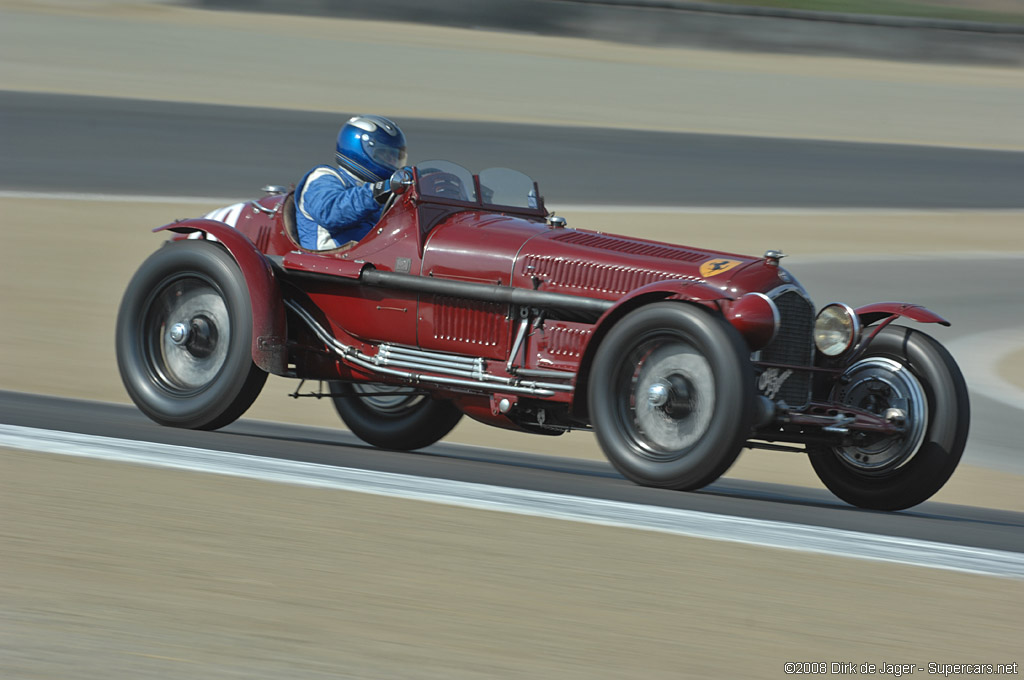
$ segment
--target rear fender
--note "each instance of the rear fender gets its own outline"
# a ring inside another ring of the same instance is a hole
[[[267,372],[280,375],[287,370],[286,327],[285,310],[280,290],[270,263],[252,242],[244,234],[222,222],[208,219],[193,219],[173,223],[156,228],[153,232],[170,231],[194,238],[201,233],[205,239],[219,242],[226,248],[240,268],[248,289],[253,312],[252,355],[254,363]]]
[[[587,417],[588,412],[587,395],[589,380],[589,374],[595,354],[603,339],[612,326],[627,314],[646,304],[666,300],[676,300],[705,307],[714,312],[721,312],[721,303],[733,299],[723,291],[699,282],[677,281],[656,281],[631,291],[626,297],[620,299],[597,320],[595,327],[581,358],[574,391],[572,409],[573,413],[581,417]]]
[[[952,325],[947,320],[924,307],[919,305],[899,302],[878,302],[854,309],[863,327],[888,318],[904,317],[920,323],[937,323],[944,326]]]

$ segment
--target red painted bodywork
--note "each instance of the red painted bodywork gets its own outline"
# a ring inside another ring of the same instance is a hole
[[[762,293],[753,292],[745,294],[725,306],[725,318],[743,335],[752,351],[757,351],[768,345],[775,337],[780,321],[777,309],[770,299]]]
[[[919,305],[896,302],[878,302],[856,308],[855,312],[865,325],[892,316],[905,317],[921,323],[937,323],[944,326],[950,326],[949,322],[937,314]]]
[[[668,299],[701,306],[730,320],[755,352],[774,334],[774,315],[762,297],[742,298],[749,292],[767,293],[787,287],[803,291],[775,261],[548,224],[544,207],[507,209],[420,196],[415,185],[398,198],[369,235],[352,247],[314,253],[301,248],[287,230],[288,195],[273,195],[247,203],[234,226],[207,219],[184,220],[157,229],[203,235],[221,242],[238,262],[250,291],[254,312],[253,357],[259,366],[272,373],[300,378],[409,382],[366,366],[385,344],[482,360],[488,374],[514,385],[546,377],[524,378],[525,373],[562,372],[567,389],[539,397],[499,387],[432,382],[430,372],[419,371],[414,381],[456,401],[469,416],[505,427],[517,427],[516,420],[498,410],[502,398],[513,408],[544,401],[585,416],[586,377],[595,351],[607,330],[631,310],[649,302]],[[447,281],[517,288],[608,301],[608,308],[597,318],[552,317],[527,308],[529,326],[518,345],[522,307],[498,302],[363,285],[358,278],[369,269]],[[857,310],[863,316],[900,314],[919,321],[945,321],[921,307],[880,302]],[[286,313],[286,304],[299,305],[331,338],[319,335],[293,309]]]

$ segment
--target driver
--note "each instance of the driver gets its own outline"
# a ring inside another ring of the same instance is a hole
[[[321,250],[337,248],[351,241],[359,241],[368,233],[380,218],[383,204],[391,193],[388,178],[400,167],[406,164],[406,138],[395,123],[383,116],[361,115],[350,118],[338,132],[336,147],[337,168],[327,165],[316,166],[300,180],[295,191],[296,219],[300,245],[308,250]]]

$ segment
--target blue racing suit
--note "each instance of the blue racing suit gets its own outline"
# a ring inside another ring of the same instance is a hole
[[[370,231],[380,218],[382,207],[374,198],[371,184],[363,182],[345,170],[325,165],[314,168],[302,178],[295,191],[296,223],[301,247],[311,250],[325,250],[339,247],[350,241],[359,241]]]

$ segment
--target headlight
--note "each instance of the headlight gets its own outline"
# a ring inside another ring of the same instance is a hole
[[[860,322],[853,309],[843,303],[832,303],[823,308],[817,316],[814,326],[814,341],[818,351],[827,356],[837,356],[847,351],[855,343],[860,331]]]

